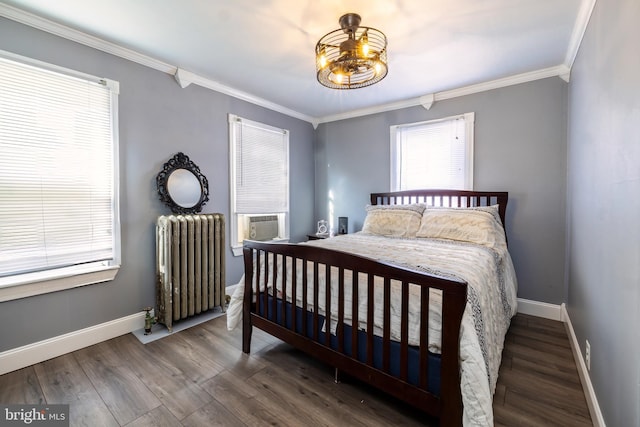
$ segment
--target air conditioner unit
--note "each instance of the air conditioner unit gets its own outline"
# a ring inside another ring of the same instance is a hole
[[[251,240],[264,241],[271,240],[278,237],[278,215],[264,215],[262,216],[253,216],[249,218],[249,239]]]

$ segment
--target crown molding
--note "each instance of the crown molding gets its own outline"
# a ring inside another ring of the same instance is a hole
[[[318,121],[314,118],[269,101],[235,89],[205,78],[175,66],[113,43],[57,23],[17,8],[0,3],[0,16],[90,47],[174,76],[183,89],[192,83],[280,113],[309,122],[317,127]]]
[[[564,64],[570,72],[578,52],[595,6],[596,0],[582,0],[582,1],[574,26],[565,59]]]
[[[421,105],[429,110],[435,102],[550,77],[557,76],[568,82],[571,68],[595,4],[595,0],[583,0],[579,15],[575,24],[568,53],[563,65],[521,74],[455,89],[385,104],[322,117],[314,117],[298,112],[264,99],[230,87],[175,66],[104,40],[5,4],[0,3],[0,16],[99,50],[174,76],[178,84],[183,88],[193,84],[228,95],[235,98],[308,122],[316,129],[319,124]]]
[[[0,16],[7,18],[32,27],[52,34],[102,51],[172,75],[176,72],[176,67],[156,59],[134,51],[85,33],[8,5],[0,3]]]
[[[571,69],[566,65],[565,66],[564,64],[559,66],[560,73],[559,76],[561,79],[568,83],[570,82]]]
[[[559,77],[566,76],[568,72],[565,65],[557,66],[511,76],[503,78],[446,91],[439,92],[434,94],[429,94],[419,97],[391,103],[360,109],[338,114],[326,116],[319,119],[319,123],[324,123],[352,118],[421,105],[426,109],[430,109],[434,102],[473,94],[514,85],[542,79],[552,77]]]
[[[429,110],[432,106],[435,101],[435,95],[433,94],[428,94],[421,97],[420,98],[420,103],[425,109]]]
[[[440,92],[435,94],[435,100],[437,101],[449,99],[473,94],[491,90],[534,81],[551,77],[558,77],[565,71],[561,66],[556,66],[529,72],[523,73],[503,78],[446,91]]]
[[[195,74],[180,68],[177,68],[176,73],[175,71],[174,77],[177,82],[183,89],[187,87],[192,83],[193,83]]]
[[[318,123],[325,123],[347,119],[385,112],[421,105],[421,97],[417,98],[413,98],[390,103],[373,106],[336,114],[324,116],[318,119]]]
[[[315,120],[313,117],[309,116],[256,96],[250,94],[230,87],[188,71],[178,68],[174,74],[174,76],[181,87],[185,89],[188,85],[193,84],[218,92],[222,93],[247,102],[278,112],[313,124]]]

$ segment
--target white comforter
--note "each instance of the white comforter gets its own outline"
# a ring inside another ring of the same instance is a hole
[[[405,239],[384,237],[362,233],[355,233],[322,240],[312,241],[305,243],[353,253],[384,261],[467,282],[468,286],[467,303],[463,317],[460,336],[461,388],[464,407],[463,422],[465,426],[493,426],[492,397],[495,389],[505,336],[511,319],[516,310],[516,277],[507,248],[493,248],[467,243],[435,239]],[[439,354],[440,340],[440,328],[439,293],[432,290],[429,319],[429,349]],[[227,313],[228,328],[232,330],[241,322],[244,287],[242,281],[234,292]],[[415,346],[418,342],[419,318],[419,300],[410,296],[409,342]],[[399,339],[399,315],[400,297],[392,299],[392,339]],[[366,326],[366,285],[359,288],[359,316],[361,329]],[[350,324],[351,317],[350,287],[345,285],[345,322]],[[379,332],[382,326],[382,310],[376,310],[374,317],[374,329]],[[322,291],[319,296],[319,313],[324,315],[324,296]],[[376,285],[376,300],[382,300],[382,287]],[[287,277],[286,295],[291,295],[291,278]],[[337,292],[332,292],[332,308],[337,307]],[[419,289],[415,286],[410,286],[410,295],[419,295]],[[302,292],[298,289],[298,305],[302,306]],[[281,277],[276,284],[277,290],[282,291]],[[314,296],[310,295],[307,302],[312,306]],[[300,276],[303,269],[297,268]],[[302,283],[299,276],[297,283]]]

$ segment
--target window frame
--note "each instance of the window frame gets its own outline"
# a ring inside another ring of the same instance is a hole
[[[243,243],[239,241],[239,230],[243,222],[247,222],[249,217],[267,215],[278,215],[278,237],[271,241],[285,242],[289,241],[290,233],[290,132],[285,129],[279,128],[255,121],[243,118],[234,114],[228,113],[229,133],[229,158],[230,172],[229,176],[230,192],[230,244],[232,252],[234,256],[242,256]],[[286,162],[288,179],[287,192],[286,196],[287,200],[287,212],[238,213],[236,205],[236,176],[237,172],[236,157],[236,138],[238,129],[238,125],[244,123],[253,127],[271,132],[283,133],[286,138]]]
[[[81,265],[54,268],[33,272],[27,272],[0,277],[0,302],[59,291],[102,282],[112,281],[116,277],[121,265],[121,231],[119,201],[119,128],[118,105],[119,85],[117,81],[95,76],[5,51],[0,49],[0,57],[11,61],[95,83],[99,83],[108,89],[110,93],[111,113],[112,156],[113,179],[112,188],[113,240],[113,259],[109,261],[98,261]]]
[[[418,122],[400,124],[390,126],[390,187],[391,191],[401,191],[400,187],[399,170],[399,148],[400,142],[398,136],[398,131],[404,127],[414,127],[440,123],[455,120],[461,118],[465,119],[465,180],[463,188],[437,188],[441,189],[466,190],[473,190],[474,154],[474,137],[475,115],[474,111],[467,113],[461,114]]]

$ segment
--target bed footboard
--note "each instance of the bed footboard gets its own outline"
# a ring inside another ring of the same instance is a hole
[[[243,352],[249,353],[253,325],[341,370],[386,392],[440,419],[442,426],[462,426],[462,400],[460,388],[459,349],[460,326],[467,298],[467,284],[442,278],[348,253],[304,245],[244,242],[245,284],[243,319]],[[429,352],[429,306],[434,304],[432,290],[441,295],[441,351],[439,356]],[[417,343],[409,343],[409,298],[412,285],[411,298],[419,298],[419,339]],[[392,331],[391,298],[400,298],[399,331]],[[382,313],[382,320],[373,318],[376,310]],[[433,386],[436,374],[439,381]],[[437,365],[431,361],[439,357]]]

